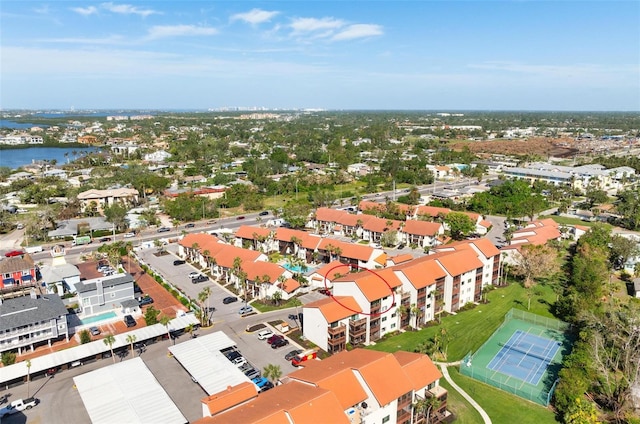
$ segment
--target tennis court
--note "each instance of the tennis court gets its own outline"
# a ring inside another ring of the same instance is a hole
[[[505,344],[501,345],[501,349],[494,357],[487,366],[489,369],[503,373],[519,379],[531,384],[537,385],[546,370],[547,367],[562,344],[554,340],[534,335],[517,330]]]
[[[549,403],[555,386],[562,361],[562,357],[570,352],[572,343],[569,333],[569,325],[560,321],[539,316],[520,310],[513,309],[507,313],[503,323],[475,353],[470,353],[465,357],[460,366],[461,373],[501,389],[545,406]]]

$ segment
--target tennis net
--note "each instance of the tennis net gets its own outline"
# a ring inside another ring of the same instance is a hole
[[[553,357],[554,355],[555,357],[555,351],[553,356],[545,355],[545,356],[537,354],[533,352],[518,348],[514,346],[503,343],[500,342],[499,345],[508,349],[511,350],[545,361],[550,362]]]

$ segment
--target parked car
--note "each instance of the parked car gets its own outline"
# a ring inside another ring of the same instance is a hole
[[[252,379],[256,378],[260,378],[260,371],[252,367],[248,370],[243,373],[249,378]]]
[[[284,346],[289,344],[289,342],[287,339],[283,338],[275,341],[271,344],[271,348],[274,349],[276,349]]]
[[[171,229],[168,227],[161,227],[157,229],[157,232],[160,233],[165,232],[169,232]]]
[[[302,351],[301,349],[294,349],[286,354],[284,358],[288,361],[292,360],[295,356],[296,356],[303,352]]]
[[[153,304],[154,302],[153,298],[149,296],[145,296],[139,300],[139,306],[141,307],[146,305]]]
[[[253,312],[253,308],[252,307],[247,305],[247,306],[242,306],[238,312],[241,315],[247,314]]]
[[[235,219],[238,220],[244,220],[245,218],[245,216],[239,216]]]
[[[33,398],[29,398],[25,399],[19,399],[11,402],[11,404],[1,409],[0,410],[0,418],[9,415],[22,411],[26,409],[30,409],[38,404],[40,400]]]
[[[178,259],[173,261],[173,265],[176,266],[182,265],[186,263],[186,261],[181,259]]]
[[[101,333],[98,327],[94,326],[93,326],[89,328],[89,330],[90,334],[94,336],[100,335]]]
[[[403,249],[407,246],[403,243],[399,244],[396,248],[397,249]]]
[[[123,235],[124,238],[131,238],[135,237],[135,233],[131,232],[128,232]]]
[[[323,289],[319,289],[318,292],[326,296],[331,296],[331,294],[332,294],[330,290],[325,288],[321,288]]]
[[[132,327],[136,326],[136,322],[132,315],[125,315],[124,317],[124,321],[127,327]]]
[[[193,228],[195,227],[195,223],[187,223],[185,226],[185,228]]]
[[[239,300],[238,299],[238,298],[234,296],[228,296],[230,297],[225,297],[223,300],[223,304],[228,304],[233,303]]]
[[[267,211],[263,211],[259,213],[259,216],[265,216],[269,214],[269,212]]]
[[[268,344],[273,344],[276,340],[283,339],[284,339],[284,336],[275,334],[274,335],[268,338],[267,341]]]
[[[209,280],[209,277],[205,275],[201,274],[191,280],[193,284],[204,282]]]
[[[5,257],[11,257],[20,256],[25,254],[26,253],[20,250],[15,250],[5,253]]]
[[[270,382],[267,378],[263,377],[256,377],[258,378],[253,378],[252,381],[258,388],[262,389],[266,384]]]
[[[240,356],[232,360],[231,362],[238,367],[240,367],[245,364],[247,363],[247,361],[244,357]]]
[[[264,340],[269,338],[275,334],[270,330],[268,328],[267,330],[263,330],[258,333],[258,336],[259,340]]]
[[[193,279],[194,278],[198,277],[196,276],[202,275],[199,272],[193,271],[188,274],[189,278]]]
[[[100,238],[99,241],[100,242],[104,243],[105,242],[110,242],[112,239],[109,237],[102,237],[104,238]]]

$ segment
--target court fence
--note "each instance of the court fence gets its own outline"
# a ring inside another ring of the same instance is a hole
[[[536,385],[530,384],[508,375],[486,368],[488,363],[502,347],[505,342],[513,334],[515,329],[525,329],[529,323],[548,330],[553,333],[553,339],[563,342],[563,344],[570,343],[570,338],[566,334],[570,328],[570,324],[540,316],[524,311],[512,309],[505,316],[503,322],[498,328],[475,353],[470,351],[462,360],[459,367],[460,373],[512,394],[531,401],[546,407],[550,401],[557,383],[557,376],[550,375],[549,371],[545,372],[545,377]]]

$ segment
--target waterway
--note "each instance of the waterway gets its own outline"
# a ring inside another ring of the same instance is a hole
[[[0,166],[15,169],[30,164],[34,161],[49,160],[55,160],[59,164],[67,163],[67,161],[72,161],[85,153],[89,153],[99,151],[99,149],[94,147],[85,148],[81,147],[30,147],[26,148],[6,149],[0,150]],[[76,151],[76,157],[72,154]],[[68,155],[65,157],[65,152]]]

